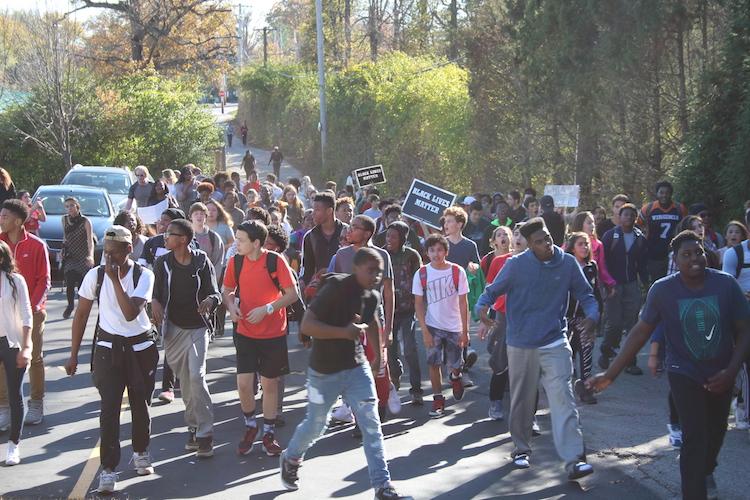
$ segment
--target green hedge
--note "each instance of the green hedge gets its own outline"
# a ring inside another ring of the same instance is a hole
[[[413,58],[400,53],[393,53],[375,62],[364,63],[327,76],[328,140],[325,165],[321,166],[320,145],[318,127],[319,115],[316,72],[296,66],[255,66],[247,68],[240,76],[242,119],[247,120],[252,141],[267,147],[279,145],[286,154],[299,157],[317,182],[328,179],[342,181],[353,168],[383,163],[389,183],[384,188],[390,195],[406,190],[413,177],[417,177],[461,193],[469,191],[472,185],[471,156],[469,133],[471,111],[468,89],[468,74],[456,65],[427,58]]]

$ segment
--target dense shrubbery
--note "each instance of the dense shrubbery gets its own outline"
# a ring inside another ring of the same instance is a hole
[[[213,150],[222,144],[221,131],[215,126],[213,118],[197,104],[199,96],[196,85],[163,78],[152,72],[140,72],[115,80],[99,82],[94,93],[88,94],[77,119],[72,139],[73,163],[93,165],[126,166],[147,165],[157,171],[163,168],[176,168],[190,162],[203,166],[213,165]],[[31,141],[23,138],[18,129],[28,129],[21,106],[32,106],[38,98],[33,89],[27,101],[21,105],[11,106],[0,114],[0,164],[9,170],[19,187],[33,188],[41,184],[58,182],[66,171],[61,159],[41,150]]]
[[[301,157],[317,179],[344,179],[353,168],[383,163],[389,181],[386,188],[391,194],[406,189],[413,176],[465,193],[471,187],[469,139],[470,110],[467,73],[455,65],[424,58],[410,58],[398,52],[374,62],[364,63],[328,76],[328,144],[325,164],[321,170],[319,148],[317,87],[315,73],[289,66],[250,67],[240,77],[244,103],[239,120],[246,119],[252,140],[265,146],[279,144],[286,153]]]

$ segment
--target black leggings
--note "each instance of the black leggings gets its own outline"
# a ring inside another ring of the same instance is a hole
[[[508,370],[503,371],[505,372],[499,373],[493,373],[491,377],[490,383],[489,400],[494,401],[503,400],[505,389],[508,383]]]
[[[22,383],[27,367],[21,368],[17,368],[17,356],[19,349],[10,347],[6,335],[0,338],[0,362],[4,367],[11,417],[11,424],[9,440],[18,445],[23,425],[24,417],[23,392]]]
[[[668,395],[669,415],[669,421],[671,425],[675,425],[679,426],[680,422],[678,413],[671,390],[670,390]]]
[[[73,307],[74,305],[75,293],[75,289],[80,287],[84,276],[84,274],[80,272],[76,271],[67,271],[64,276],[66,285],[66,294],[67,298],[68,306]]]

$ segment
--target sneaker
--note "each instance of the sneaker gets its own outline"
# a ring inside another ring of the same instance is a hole
[[[363,436],[362,437],[362,432],[358,425],[354,425],[354,427],[352,431],[352,438],[361,440]]]
[[[463,387],[465,388],[469,388],[474,386],[475,385],[473,380],[467,375],[463,375],[462,378]]]
[[[405,496],[399,495],[395,489],[391,485],[386,487],[378,488],[375,494],[375,500],[412,500],[413,497],[409,496]]]
[[[7,446],[7,452],[6,456],[5,465],[8,466],[18,465],[20,462],[20,452],[19,445],[9,440]]]
[[[491,399],[489,408],[488,415],[490,419],[495,421],[499,421],[504,419],[503,406],[502,400],[491,401]]]
[[[469,370],[476,362],[478,358],[476,351],[473,349],[468,349],[466,359],[465,358],[463,369],[465,370]]]
[[[387,421],[388,411],[386,408],[387,404],[386,402],[386,406],[382,406],[378,405],[378,414],[381,424]]]
[[[460,375],[455,378],[452,374],[450,377],[450,384],[451,382],[453,396],[456,401],[462,400],[465,392],[463,383],[462,378]]]
[[[540,436],[541,434],[541,430],[535,415],[533,419],[532,424],[532,435],[535,436]]]
[[[189,427],[188,432],[189,434],[187,443],[185,445],[185,450],[190,451],[197,451],[199,447],[198,442],[196,436],[196,430]]]
[[[643,375],[643,370],[639,367],[636,365],[632,365],[625,368],[625,372],[631,375]]]
[[[198,437],[197,440],[198,444],[198,448],[196,452],[196,456],[200,458],[207,458],[212,457],[214,453],[213,448],[213,443],[212,436],[208,436],[204,437]]]
[[[601,369],[606,370],[609,368],[611,359],[610,358],[610,357],[604,354],[601,354],[598,360],[598,364]]]
[[[104,470],[100,473],[99,480],[99,486],[97,491],[101,493],[111,493],[115,492],[117,473],[109,470]]]
[[[11,422],[10,419],[10,409],[8,406],[0,407],[0,432],[6,432],[10,427]]]
[[[678,425],[667,424],[668,431],[669,435],[669,444],[674,448],[681,448],[682,444],[682,434],[681,427]]]
[[[530,464],[528,455],[524,453],[519,453],[513,457],[513,465],[517,468],[522,469],[526,469],[530,467]]]
[[[74,306],[72,305],[68,305],[64,311],[62,316],[63,316],[64,319],[69,319],[71,316],[74,309]]]
[[[597,400],[593,394],[593,392],[585,387],[583,380],[579,379],[575,381],[574,387],[575,391],[581,401],[586,404],[596,404]]]
[[[713,474],[708,474],[705,479],[706,488],[707,500],[715,500],[719,498],[717,485],[715,480]]]
[[[239,443],[237,451],[239,455],[244,456],[249,454],[253,449],[256,436],[257,436],[258,430],[257,426],[255,427],[247,427],[243,437]]]
[[[354,422],[354,416],[350,408],[345,403],[333,410],[331,417],[331,425],[341,425],[350,424]]]
[[[264,434],[262,441],[262,445],[263,449],[267,455],[272,457],[279,456],[283,450],[275,439],[274,433],[269,432]]]
[[[282,486],[290,491],[295,491],[299,488],[297,484],[298,480],[298,470],[301,466],[299,462],[296,463],[286,459],[283,453],[280,456],[280,470]]]
[[[43,411],[43,401],[30,399],[28,402],[28,407],[24,422],[30,425],[35,425],[40,424],[43,420],[44,416]]]
[[[391,384],[387,404],[389,412],[394,415],[400,413],[401,409],[401,402],[398,393],[398,391],[394,384]]]
[[[148,451],[141,453],[134,452],[131,461],[133,462],[136,473],[140,476],[150,475],[154,473],[154,469],[151,463]]]
[[[411,394],[411,400],[412,404],[418,406],[422,406],[424,403],[424,401],[422,393],[416,393],[416,392]]]
[[[173,402],[175,398],[174,393],[172,390],[165,390],[160,393],[158,397],[159,400],[165,403],[169,403]]]
[[[433,418],[439,418],[445,415],[445,400],[443,396],[434,396],[433,399],[432,408],[430,412],[429,411],[429,416]]]
[[[568,480],[576,480],[584,477],[589,475],[593,473],[593,466],[583,461],[580,461],[575,464],[570,471],[568,475]]]

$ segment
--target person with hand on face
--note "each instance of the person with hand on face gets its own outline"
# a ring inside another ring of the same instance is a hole
[[[559,456],[564,460],[569,479],[574,480],[593,473],[593,467],[586,462],[584,444],[571,384],[572,364],[572,352],[567,339],[567,323],[565,316],[569,293],[580,303],[585,315],[580,321],[585,340],[593,340],[594,330],[599,317],[598,306],[592,290],[574,256],[565,253],[555,245],[543,219],[535,218],[526,223],[519,229],[529,244],[529,250],[507,260],[502,269],[478,300],[476,309],[485,325],[491,322],[486,313],[500,295],[506,294],[506,337],[511,395],[509,426],[515,449],[511,455],[516,468],[528,468],[530,464],[532,425],[536,402],[538,386],[540,379],[549,400],[554,442]]]
[[[682,496],[686,499],[716,498],[718,494],[713,474],[726,431],[733,385],[741,365],[750,353],[750,306],[737,282],[725,273],[707,268],[706,253],[701,235],[687,229],[675,236],[671,244],[674,259],[678,272],[654,283],[649,292],[638,322],[630,332],[625,345],[606,371],[588,380],[586,385],[597,392],[607,388],[648,340],[658,324],[663,323],[665,336],[666,366],[670,388],[679,416],[683,434],[680,461]]]
[[[307,381],[308,401],[306,417],[299,425],[280,459],[281,479],[285,489],[298,490],[298,471],[305,453],[325,429],[328,414],[338,397],[342,396],[355,412],[358,425],[362,428],[363,448],[367,462],[370,479],[376,499],[385,500],[408,499],[397,493],[391,482],[384,447],[384,441],[377,410],[373,372],[378,370],[381,363],[379,349],[370,363],[366,360],[362,338],[372,345],[380,344],[380,327],[376,313],[380,300],[377,290],[383,271],[383,261],[376,249],[367,247],[358,250],[353,259],[353,273],[349,275],[334,274],[328,275],[306,312],[301,325],[301,332],[313,338]]]
[[[12,253],[17,271],[24,278],[31,303],[33,322],[31,333],[33,348],[31,355],[31,364],[29,369],[30,397],[24,423],[33,425],[41,423],[44,417],[43,400],[45,393],[45,369],[43,355],[43,340],[46,317],[46,303],[47,293],[50,287],[50,267],[48,251],[45,242],[24,230],[24,222],[28,217],[28,207],[20,200],[11,199],[3,202],[0,212],[0,240],[7,244]],[[11,424],[8,391],[4,378],[0,377],[0,431],[5,431]]]
[[[27,205],[29,211],[29,215],[27,219],[24,223],[24,227],[26,231],[38,237],[38,234],[40,223],[46,221],[46,213],[43,204],[45,198],[39,197],[33,203],[32,201],[31,194],[27,191],[19,191],[19,199]]]
[[[212,313],[221,302],[221,295],[217,284],[214,266],[204,251],[191,249],[189,245],[193,238],[193,228],[187,220],[177,219],[170,223],[165,234],[165,248],[170,252],[156,259],[154,266],[155,283],[152,307],[154,319],[161,327],[166,359],[181,383],[182,397],[186,407],[185,416],[189,434],[185,449],[195,451],[199,458],[213,457],[213,410],[210,394],[205,380],[208,339],[213,326],[211,321]]]
[[[21,463],[19,443],[24,420],[23,387],[23,378],[32,358],[32,330],[33,322],[31,302],[25,278],[16,272],[12,249],[4,242],[0,240],[0,310],[4,311],[0,319],[0,363],[3,367],[4,374],[0,375],[10,407],[7,411],[10,434],[7,444],[5,466],[12,466]]]
[[[93,302],[98,301],[98,325],[92,357],[93,381],[99,392],[101,400],[100,427],[100,452],[102,472],[99,477],[99,492],[114,492],[116,485],[116,468],[120,460],[120,417],[123,393],[127,389],[132,418],[133,465],[138,475],[148,475],[154,472],[148,449],[150,438],[150,423],[149,406],[155,382],[155,374],[159,356],[149,318],[144,306],[151,300],[154,284],[154,273],[132,261],[129,256],[132,252],[132,232],[123,226],[113,225],[105,231],[104,244],[105,264],[88,271],[79,290],[79,304],[73,321],[71,354],[65,366],[68,375],[75,375],[78,365],[78,356]]]
[[[200,183],[199,179],[193,174],[194,165],[188,164],[181,168],[178,180],[175,184],[175,197],[182,211],[187,214],[191,206],[198,198],[197,188]]]
[[[223,296],[229,315],[238,325],[234,337],[237,359],[237,383],[241,409],[246,429],[238,447],[238,455],[247,455],[252,451],[258,431],[255,414],[255,374],[259,372],[263,393],[263,449],[268,456],[279,456],[282,450],[275,438],[275,421],[277,414],[278,379],[289,372],[289,364],[286,338],[287,328],[286,308],[297,300],[297,292],[291,270],[283,257],[264,248],[269,231],[263,223],[256,221],[248,221],[240,225],[237,232],[237,254],[228,262],[227,271],[224,277]],[[269,255],[276,259],[276,276],[281,292],[274,282],[268,270]]]

